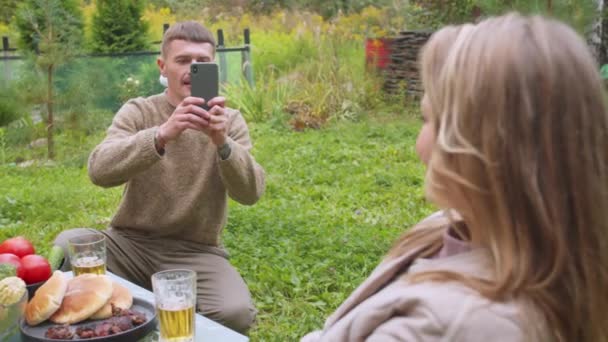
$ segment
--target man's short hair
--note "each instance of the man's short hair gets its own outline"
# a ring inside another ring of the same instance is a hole
[[[207,29],[196,21],[187,21],[183,22],[178,22],[170,26],[164,34],[161,46],[161,55],[166,56],[169,44],[174,40],[182,40],[199,43],[208,43],[212,45],[215,53],[216,43],[213,34]]]

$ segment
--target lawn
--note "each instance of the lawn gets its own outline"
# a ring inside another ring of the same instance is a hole
[[[267,172],[267,188],[263,197],[255,206],[247,207],[231,202],[228,224],[224,232],[223,240],[235,264],[249,285],[259,312],[257,324],[250,335],[252,341],[294,341],[307,332],[321,327],[325,319],[370,272],[388,249],[392,241],[415,222],[431,212],[433,208],[424,202],[422,186],[424,171],[415,154],[414,145],[419,124],[412,112],[363,118],[358,122],[335,122],[320,130],[292,131],[280,124],[258,123],[249,125],[255,146],[253,154]],[[86,175],[86,156],[103,135],[101,131],[90,136],[66,132],[58,136],[58,157],[56,163],[49,165],[38,163],[28,166],[11,163],[0,166],[0,240],[15,235],[23,235],[33,240],[43,254],[56,234],[62,230],[77,227],[105,228],[120,200],[122,188],[102,189],[91,184]],[[33,158],[44,153],[44,148],[5,148],[2,152],[8,160]]]

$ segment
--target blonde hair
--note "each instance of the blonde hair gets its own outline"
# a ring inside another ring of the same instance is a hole
[[[434,125],[437,138],[430,160],[425,182],[427,197],[440,207],[453,209],[461,215],[472,244],[486,248],[494,262],[495,276],[492,282],[449,272],[431,272],[414,277],[412,281],[432,280],[439,281],[457,280],[475,289],[491,300],[519,299],[532,304],[543,316],[546,322],[545,334],[560,341],[608,341],[608,335],[608,208],[608,111],[598,68],[586,44],[571,28],[559,22],[541,17],[522,17],[518,13],[485,20],[473,27],[462,29],[450,45],[439,64],[434,59],[433,38],[422,54],[422,74],[431,109],[430,120]],[[419,250],[419,256],[429,255],[441,247],[441,233],[450,222],[443,222],[428,229],[412,229],[399,240],[388,255],[393,257],[413,248]]]
[[[216,42],[212,33],[198,22],[194,21],[185,21],[183,22],[178,22],[170,26],[164,34],[161,44],[161,52],[162,56],[166,56],[168,52],[168,45],[174,40],[183,40],[198,43],[208,43],[212,45],[215,52]]]

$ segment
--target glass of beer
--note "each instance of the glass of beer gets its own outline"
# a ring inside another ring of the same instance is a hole
[[[158,272],[152,275],[152,285],[155,298],[156,307],[160,328],[160,333],[161,341],[166,342],[179,342],[194,341],[195,327],[196,278],[196,274],[194,271],[182,269],[176,269]]]
[[[71,266],[74,276],[76,276],[87,273],[98,274],[105,274],[106,270],[106,243],[105,236],[100,233],[93,233],[72,238],[68,240],[68,249]]]

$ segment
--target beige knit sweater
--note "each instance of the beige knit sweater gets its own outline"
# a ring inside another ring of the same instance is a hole
[[[119,230],[137,231],[150,238],[167,238],[192,241],[218,247],[222,230],[227,220],[227,196],[243,204],[253,204],[259,199],[265,188],[264,170],[249,153],[252,145],[245,120],[238,111],[229,110],[229,140],[232,150],[228,159],[220,160],[216,147],[204,133],[192,130],[185,130],[179,138],[167,144],[164,155],[158,155],[154,145],[154,136],[159,126],[166,121],[176,108],[169,103],[165,93],[145,98],[138,98],[128,101],[116,114],[104,140],[94,149],[89,158],[88,168],[89,176],[94,184],[105,187],[111,187],[126,184],[121,203],[111,223],[112,227]]]

